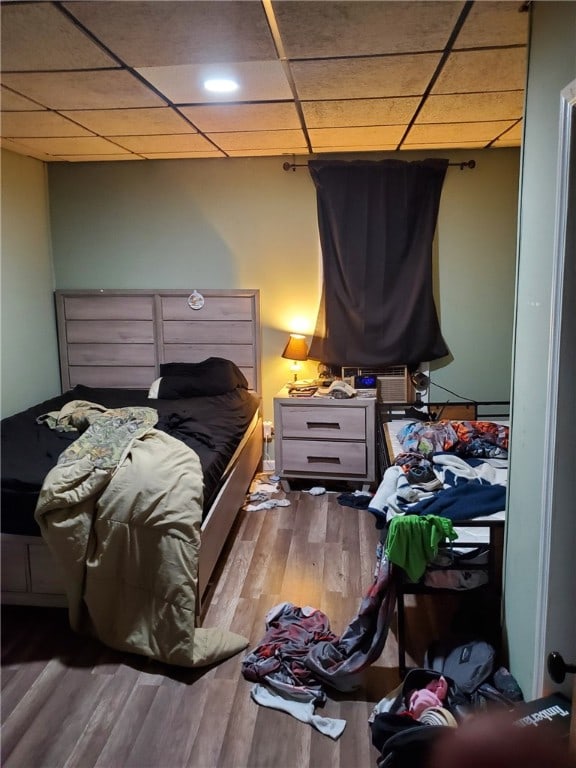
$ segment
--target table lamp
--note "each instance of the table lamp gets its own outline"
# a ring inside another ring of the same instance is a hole
[[[300,368],[300,362],[308,359],[308,348],[305,340],[305,336],[300,334],[290,334],[289,340],[284,349],[282,357],[293,361],[291,367],[294,374],[294,381],[297,381],[297,373]]]

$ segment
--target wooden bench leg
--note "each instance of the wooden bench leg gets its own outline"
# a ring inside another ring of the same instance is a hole
[[[405,624],[405,615],[404,594],[400,583],[398,587],[397,598],[397,633],[398,655],[398,659],[399,673],[402,680],[406,673],[405,638],[405,633],[406,629]]]

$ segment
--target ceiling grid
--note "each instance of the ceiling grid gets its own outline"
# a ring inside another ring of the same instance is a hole
[[[420,149],[479,149],[520,145],[528,29],[527,3],[502,0],[252,0],[113,0],[54,2],[3,0],[0,10],[1,56],[1,146],[46,161],[140,160],[162,158],[297,156]],[[233,76],[241,86],[232,94],[210,94],[202,87],[206,76]]]

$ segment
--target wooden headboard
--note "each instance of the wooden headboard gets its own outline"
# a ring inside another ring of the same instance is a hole
[[[90,386],[147,389],[159,374],[159,364],[166,362],[198,362],[212,356],[230,359],[238,365],[246,376],[251,389],[261,393],[259,290],[176,289],[136,290],[60,290],[55,292],[62,392],[80,384]]]

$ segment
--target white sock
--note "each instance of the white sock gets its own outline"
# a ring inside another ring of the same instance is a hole
[[[346,720],[323,717],[314,714],[314,704],[312,698],[308,701],[301,701],[285,697],[259,684],[255,684],[251,690],[251,697],[260,705],[286,712],[302,722],[310,724],[323,734],[335,739],[341,735],[346,725]]]
[[[256,504],[249,504],[244,507],[244,511],[256,511],[264,509],[271,509],[277,507],[289,506],[291,502],[287,499],[270,499]]]

